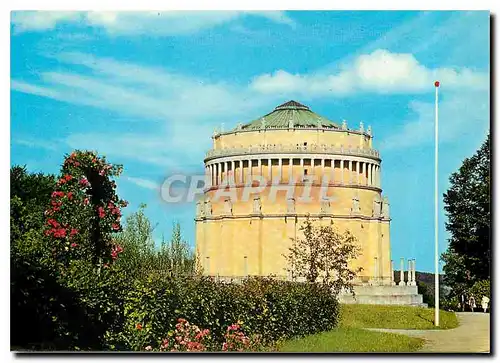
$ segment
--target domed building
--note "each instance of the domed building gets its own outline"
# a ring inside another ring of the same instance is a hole
[[[272,112],[246,124],[241,124],[229,131],[214,132],[213,149],[208,151],[205,158],[206,184],[203,197],[197,204],[196,227],[196,249],[205,274],[223,278],[236,279],[251,275],[273,275],[279,278],[288,279],[285,257],[293,239],[299,237],[300,227],[307,216],[319,223],[334,223],[340,232],[348,230],[356,237],[361,248],[360,257],[352,263],[354,268],[362,267],[355,283],[362,285],[394,285],[390,251],[390,220],[388,199],[382,195],[381,180],[381,159],[379,153],[372,145],[373,135],[370,127],[365,129],[362,123],[355,129],[350,129],[345,121],[335,122],[317,114],[308,107],[295,101],[290,101],[276,107]]]

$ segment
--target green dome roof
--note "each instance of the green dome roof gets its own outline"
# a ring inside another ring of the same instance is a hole
[[[295,101],[292,100],[276,107],[273,111],[258,119],[246,124],[238,126],[238,130],[253,130],[273,128],[286,128],[290,127],[299,128],[314,128],[319,127],[323,128],[340,129],[339,125],[313,112],[306,106]]]

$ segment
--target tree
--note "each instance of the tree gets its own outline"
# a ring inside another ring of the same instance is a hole
[[[172,273],[176,274],[190,274],[194,273],[195,267],[195,260],[194,255],[191,251],[186,241],[182,239],[180,224],[176,222],[173,227],[172,235],[169,248]]]
[[[46,175],[42,173],[28,173],[25,166],[13,166],[10,170],[10,220],[11,242],[14,243],[23,235],[31,230],[40,230],[45,221],[44,214],[45,209],[48,204],[56,182],[54,175]]]
[[[448,218],[446,228],[451,234],[448,249],[441,257],[444,262],[445,281],[457,295],[465,291],[478,281],[490,279],[491,252],[490,247],[490,226],[491,222],[490,205],[490,134],[486,140],[473,156],[465,159],[459,170],[451,175],[450,180],[451,186],[444,195],[445,210]]]
[[[121,267],[130,275],[135,275],[143,271],[148,271],[154,267],[154,261],[156,252],[155,247],[155,243],[153,237],[153,233],[157,225],[153,226],[151,222],[145,214],[146,204],[141,204],[138,211],[132,213],[126,218],[125,227],[116,237],[118,244],[122,246],[124,251],[116,263]]]
[[[123,247],[123,252],[120,258],[117,262],[126,272],[130,277],[140,277],[153,273],[158,273],[166,275],[174,275],[185,274],[190,275],[194,273],[195,265],[194,255],[190,250],[188,244],[182,237],[181,228],[179,223],[174,224],[172,234],[171,240],[167,242],[163,236],[159,249],[155,245],[153,233],[157,225],[153,225],[145,214],[146,204],[141,204],[138,211],[133,213],[127,217],[125,227],[121,233],[116,237],[116,241]]]
[[[354,270],[349,267],[350,261],[358,257],[360,250],[355,237],[347,230],[341,234],[334,226],[332,221],[329,225],[314,226],[308,216],[299,230],[303,232],[304,238],[292,239],[292,245],[289,249],[289,253],[283,256],[287,259],[287,266],[286,270],[295,278],[300,277],[304,278],[309,282],[314,283],[319,281],[327,285],[337,294],[345,289],[354,294],[352,281],[361,268]]]

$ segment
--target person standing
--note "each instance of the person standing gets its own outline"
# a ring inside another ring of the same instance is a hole
[[[485,313],[486,313],[490,299],[486,296],[483,295],[481,303],[483,309]]]
[[[476,308],[476,304],[474,296],[471,295],[469,299],[469,304],[472,312],[474,312],[474,308]]]

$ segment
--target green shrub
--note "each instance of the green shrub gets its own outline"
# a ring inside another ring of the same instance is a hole
[[[477,281],[469,290],[469,295],[470,295],[474,296],[477,305],[478,304],[479,305],[483,296],[490,298],[490,280],[480,280],[482,281]]]
[[[192,278],[188,277],[167,278],[157,275],[145,281],[138,281],[125,297],[125,330],[119,334],[109,338],[109,349],[138,350],[150,344],[155,350],[170,331],[174,329],[179,317],[185,319],[194,325],[209,329],[215,346],[221,346],[228,327],[237,322],[241,325],[242,331],[248,335],[260,335],[263,341],[269,343],[284,339],[311,334],[332,329],[336,326],[338,321],[339,307],[336,297],[328,289],[316,284],[278,281],[268,278],[250,278],[240,284],[219,282],[207,277]]]

